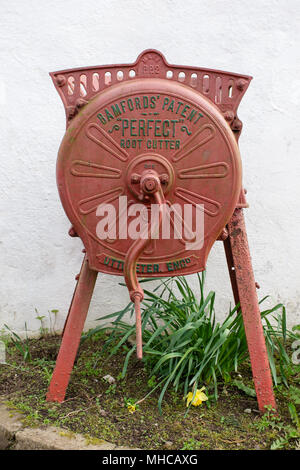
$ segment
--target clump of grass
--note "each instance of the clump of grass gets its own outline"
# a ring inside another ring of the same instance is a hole
[[[167,388],[173,386],[176,392],[181,389],[185,396],[191,387],[196,391],[198,384],[205,384],[212,388],[211,398],[218,400],[218,380],[231,381],[231,372],[237,372],[239,367],[249,356],[242,316],[238,305],[231,309],[223,322],[217,322],[215,315],[215,292],[204,293],[205,272],[198,276],[200,295],[196,296],[190,287],[185,277],[164,279],[152,293],[144,288],[145,296],[142,308],[142,327],[144,362],[151,378],[157,376],[158,383],[153,390],[160,384],[161,390],[158,402],[159,410]],[[282,304],[278,304],[272,308],[261,312],[262,319],[272,374],[275,385],[277,385],[279,373],[283,382],[287,385],[285,369],[291,362],[285,348],[286,338],[297,338],[294,334],[286,329],[286,311]],[[130,303],[121,311],[100,318],[99,320],[110,320],[112,324],[112,332],[104,348],[111,348],[110,355],[117,353],[135,332],[135,326],[123,320],[126,314],[134,315],[134,306]],[[137,346],[132,345],[125,357],[122,376],[126,375],[129,360],[135,351]],[[108,326],[103,324],[88,332],[83,338],[89,337]],[[279,370],[276,369],[275,356],[279,357]]]
[[[4,327],[11,333],[10,339],[16,348],[21,354],[24,362],[30,362],[31,360],[31,355],[29,345],[29,341],[27,329],[27,325],[25,322],[25,326],[26,336],[24,340],[22,340],[18,334],[13,331],[5,324],[4,323]]]

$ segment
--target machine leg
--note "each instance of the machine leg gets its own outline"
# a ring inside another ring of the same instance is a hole
[[[78,349],[81,335],[88,311],[95,284],[98,272],[89,268],[87,256],[85,255],[78,280],[73,297],[64,329],[62,340],[55,367],[47,394],[47,401],[63,402]]]
[[[259,409],[261,412],[265,412],[265,406],[270,405],[276,410],[276,403],[273,390],[272,380],[267,351],[264,337],[260,311],[248,243],[244,218],[243,209],[236,209],[228,225],[228,229],[229,235],[227,244],[225,248],[229,270],[235,298],[239,300],[242,313],[245,330],[248,346]],[[230,264],[230,256],[232,261],[233,265]],[[237,289],[237,294],[235,291],[235,284]]]

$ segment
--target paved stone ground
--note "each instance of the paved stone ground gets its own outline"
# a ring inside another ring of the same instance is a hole
[[[3,450],[82,450],[138,450],[130,448],[119,447],[109,442],[100,439],[88,438],[80,434],[74,433],[68,430],[51,426],[52,427],[35,428],[25,427],[22,421],[23,416],[13,410],[9,410],[3,402],[0,402],[0,449]]]

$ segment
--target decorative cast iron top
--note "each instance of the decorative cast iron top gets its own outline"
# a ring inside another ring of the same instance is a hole
[[[139,78],[165,78],[173,82],[178,82],[197,90],[215,104],[224,114],[226,119],[231,122],[236,116],[238,106],[253,77],[244,75],[211,69],[196,67],[168,64],[163,54],[158,51],[150,49],[142,52],[133,64],[120,64],[79,68],[57,71],[50,74],[65,106],[67,118],[67,125],[74,116],[79,108],[88,102],[98,93],[113,85]]]

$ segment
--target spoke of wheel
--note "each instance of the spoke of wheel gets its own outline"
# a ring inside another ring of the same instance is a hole
[[[180,243],[184,244],[188,241],[189,242],[191,242],[195,240],[195,235],[187,224],[183,217],[182,216],[176,209],[172,204],[172,209],[174,213],[174,219],[171,218],[170,213],[166,213],[166,217],[169,217],[169,221],[174,231],[174,239],[175,237],[175,233]],[[177,217],[179,222],[181,221],[181,225],[184,229],[184,234],[189,235],[186,239],[184,236],[182,236],[182,230],[180,233],[178,230],[175,223],[174,222],[175,217]],[[166,205],[171,206],[170,200],[169,202],[168,200]]]
[[[109,154],[115,157],[124,162],[128,160],[128,154],[125,149],[120,148],[119,144],[103,129],[95,123],[92,123],[87,126],[86,133],[89,139],[109,152]],[[118,152],[105,143],[101,139],[101,135],[106,139],[119,151]],[[96,130],[97,132],[101,134],[99,137],[92,133],[92,129]],[[122,154],[120,156],[120,151]]]
[[[214,211],[210,210],[204,205],[204,212],[208,215],[213,217],[217,215],[218,215],[219,211],[220,211],[221,205],[220,203],[212,199],[208,198],[204,196],[188,190],[184,188],[179,187],[175,190],[174,194],[179,198],[191,204],[195,207],[196,207],[197,203],[192,199],[188,196],[191,196],[199,200],[200,205],[204,203],[213,205],[216,209]]]
[[[172,158],[173,161],[176,162],[186,157],[201,146],[213,139],[216,133],[214,126],[210,124],[205,124],[195,133],[193,137],[187,139],[180,149],[175,152]],[[208,131],[208,135],[204,135],[200,141],[199,141],[193,146],[182,153],[182,151],[186,149],[195,139],[203,133],[206,131]]]
[[[94,195],[83,199],[78,202],[79,208],[80,213],[84,215],[90,214],[91,212],[96,211],[96,210],[100,204],[106,204],[113,201],[114,200],[119,197],[124,193],[124,189],[123,187],[119,187],[114,189],[113,189],[100,193]],[[83,206],[89,205],[89,203],[94,203],[95,201],[106,197],[107,196],[108,196],[104,201],[98,202],[87,209],[83,209],[85,208]]]
[[[115,179],[119,179],[122,173],[119,169],[111,167],[98,164],[97,163],[80,160],[75,160],[72,165],[71,170],[71,174],[77,177],[91,177],[98,178]],[[80,167],[84,167],[91,170],[91,171],[80,171]],[[102,171],[99,173],[93,171],[94,169]]]
[[[219,162],[215,163],[205,164],[194,167],[183,169],[178,171],[178,177],[181,179],[202,179],[219,178],[223,178],[227,176],[229,172],[229,165],[225,162]],[[211,169],[215,171],[214,173],[204,172]],[[221,172],[215,172],[220,168]]]

